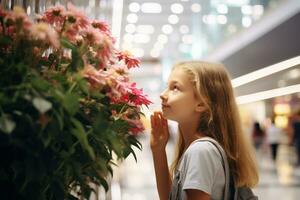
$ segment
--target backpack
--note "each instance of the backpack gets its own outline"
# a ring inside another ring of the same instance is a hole
[[[222,158],[224,171],[225,171],[225,183],[224,200],[230,200],[228,199],[239,200],[258,200],[258,198],[249,187],[237,187],[233,181],[232,187],[234,188],[230,188],[230,180],[234,180],[230,178],[229,164],[228,163],[227,157],[223,149],[218,143],[218,142],[211,138],[204,138],[206,139],[198,140],[199,141],[207,141],[212,143],[218,150]],[[233,189],[233,193],[231,194],[230,195],[231,189]]]

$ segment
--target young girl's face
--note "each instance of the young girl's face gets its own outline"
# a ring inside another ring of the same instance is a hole
[[[162,101],[162,113],[165,118],[179,122],[184,122],[189,121],[193,117],[197,117],[198,113],[196,108],[199,103],[194,92],[194,87],[191,81],[191,79],[185,71],[181,68],[177,68],[172,71],[169,77],[167,88],[161,93],[160,97]]]

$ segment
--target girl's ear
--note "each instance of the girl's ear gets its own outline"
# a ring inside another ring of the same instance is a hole
[[[195,110],[197,111],[195,112],[202,112],[206,110],[205,106],[201,103],[198,103]]]

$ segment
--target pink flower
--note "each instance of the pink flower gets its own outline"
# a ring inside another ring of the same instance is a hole
[[[116,41],[114,37],[111,36],[111,31],[110,33],[109,25],[105,22],[97,20],[93,20],[91,23],[92,26],[97,29],[101,31],[100,32],[104,34],[109,37],[112,43],[115,44]]]
[[[134,135],[136,135],[144,131],[145,130],[143,125],[139,117],[137,119],[136,117],[133,119],[129,118],[130,115],[128,115],[125,113],[123,113],[121,118],[126,121],[127,121],[130,126],[129,131]]]
[[[8,29],[8,34],[12,34],[16,31],[20,31],[23,33],[29,31],[33,23],[21,7],[15,6],[13,12],[8,12],[5,19],[6,22],[9,22]]]
[[[108,62],[110,59],[113,53],[114,48],[113,45],[113,41],[107,36],[103,34],[99,41],[96,42],[98,45],[96,50],[97,54],[97,55],[102,62],[100,66],[98,67],[103,68],[105,66],[106,62]]]
[[[99,29],[101,32],[106,33],[110,35],[109,25],[105,22],[100,21],[96,20],[93,20],[91,24],[92,24],[93,27]]]
[[[97,29],[91,26],[86,27],[88,28],[83,29],[80,33],[80,35],[88,41],[88,44],[94,46],[92,45],[99,44],[101,40],[104,35]]]
[[[147,96],[143,94],[143,89],[137,89],[136,87],[136,83],[132,83],[130,87],[131,91],[130,101],[136,105],[138,106],[141,105],[145,105],[147,106],[151,104],[152,103],[151,101],[147,99]]]
[[[78,39],[78,29],[74,26],[71,25],[66,28],[65,29],[62,34],[64,36],[70,41],[75,43]]]
[[[33,38],[39,40],[43,42],[48,41],[53,47],[57,49],[60,45],[58,35],[57,33],[52,27],[45,23],[41,22],[33,25],[30,31]]]
[[[65,20],[64,14],[66,10],[64,6],[59,5],[57,6],[48,8],[40,18],[39,16],[39,19],[45,22],[56,25],[62,25]]]
[[[123,51],[125,52],[119,52],[117,53],[117,57],[119,61],[124,60],[125,63],[129,69],[135,67],[139,66],[140,62],[137,58],[133,57],[131,53],[127,51]]]
[[[96,69],[92,66],[88,64],[87,63],[82,71],[80,71],[80,74],[87,79],[89,84],[91,88],[91,89],[95,89],[99,90],[103,88],[107,83],[107,74],[104,72],[100,71]]]
[[[0,8],[0,18],[2,18],[2,19],[6,17],[8,13],[7,14],[7,10],[6,12],[1,6]]]
[[[74,23],[74,26],[77,28],[85,28],[89,25],[89,21],[87,17],[84,12],[76,8],[72,3],[68,2],[67,5],[67,11],[65,12],[65,16],[66,16],[69,23]]]

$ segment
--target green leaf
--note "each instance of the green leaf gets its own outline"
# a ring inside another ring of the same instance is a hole
[[[142,144],[133,136],[129,136],[128,139],[129,142],[136,147],[141,150],[142,150]]]
[[[46,91],[50,88],[51,85],[45,80],[41,78],[35,78],[31,80],[32,85],[37,89],[39,90]]]
[[[79,107],[79,96],[75,94],[69,93],[67,93],[64,98],[63,101],[63,105],[66,110],[72,115],[73,115],[78,111]]]
[[[102,178],[100,178],[101,185],[103,186],[106,192],[108,191],[109,187],[109,186],[106,180]]]
[[[44,99],[39,97],[35,97],[32,102],[35,108],[42,114],[46,112],[52,108],[52,106],[51,102],[48,101]]]
[[[1,114],[0,121],[0,128],[4,133],[9,134],[15,129],[16,125],[16,123],[10,119],[8,115],[4,114],[2,116]]]
[[[65,38],[62,38],[61,41],[62,46],[70,49],[76,49],[76,46],[70,42]]]
[[[74,126],[74,127],[71,131],[73,135],[77,138],[84,150],[85,149],[87,151],[92,159],[95,160],[95,155],[94,151],[90,145],[88,141],[87,135],[82,125],[79,121],[74,118],[72,118],[71,121]]]

